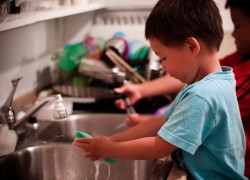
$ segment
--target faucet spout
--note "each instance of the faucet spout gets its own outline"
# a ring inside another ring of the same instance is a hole
[[[12,84],[12,88],[11,92],[3,106],[2,106],[0,110],[1,111],[0,115],[1,113],[0,120],[0,124],[5,124],[7,123],[9,127],[16,122],[15,114],[13,109],[12,107],[12,103],[13,99],[18,83],[22,78],[23,77],[19,77],[19,78],[11,80]]]
[[[29,118],[34,114],[42,107],[46,104],[50,102],[57,101],[59,97],[60,106],[59,107],[57,106],[58,109],[54,109],[59,112],[56,112],[56,115],[60,115],[53,118],[58,119],[67,118],[67,113],[65,108],[64,106],[62,110],[61,108],[63,105],[62,98],[60,94],[58,94],[56,95],[49,96],[41,100],[35,104],[32,108],[28,110],[24,116],[16,122],[17,123],[12,124],[10,128],[13,129],[17,130],[18,128],[28,121]]]
[[[43,106],[49,102],[55,99],[55,97],[54,96],[51,96],[47,97],[43,99],[39,102],[33,107],[27,111],[25,115],[19,120],[15,123],[11,125],[11,129],[16,129],[28,121],[29,118],[34,114]]]

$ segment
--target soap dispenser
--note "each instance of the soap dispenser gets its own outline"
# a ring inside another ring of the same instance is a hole
[[[67,118],[67,114],[66,109],[63,102],[63,98],[62,98],[61,94],[57,94],[56,97],[55,104],[53,112],[54,118],[56,120],[65,120],[63,119]]]

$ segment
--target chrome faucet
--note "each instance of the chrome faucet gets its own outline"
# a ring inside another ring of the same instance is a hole
[[[16,89],[17,86],[20,79],[21,81],[22,77],[19,77],[19,78],[11,80],[12,84],[12,89],[10,94],[3,106],[1,107],[0,112],[0,124],[8,124],[9,128],[10,127],[16,122],[15,113],[12,107],[12,103],[13,99]]]
[[[53,95],[46,97],[38,102],[31,108],[26,112],[24,116],[15,123],[11,125],[11,128],[17,130],[18,128],[19,127],[26,123],[30,117],[34,114],[42,107],[46,104],[50,102],[57,101],[59,96],[60,99],[61,99],[61,95],[59,94],[55,95]],[[67,118],[67,114],[65,109],[64,108],[62,112],[62,110],[61,105],[54,110],[54,113],[54,119],[60,119]],[[55,117],[55,114],[60,115]],[[35,129],[36,129],[36,127],[32,127]],[[62,103],[62,100],[59,102]],[[55,111],[59,111],[57,112],[55,112]]]

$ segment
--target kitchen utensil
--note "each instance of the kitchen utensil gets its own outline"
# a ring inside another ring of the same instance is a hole
[[[78,73],[79,72],[90,77],[101,80],[107,83],[123,82],[125,80],[126,76],[127,75],[121,72],[115,72],[114,69],[111,69],[105,65],[102,61],[93,59],[83,58],[78,69]]]
[[[139,81],[136,83],[142,83],[146,81],[144,77],[143,77],[138,73],[127,63],[111,49],[107,49],[106,54],[110,59],[111,60],[113,61],[111,62],[115,62],[115,63],[118,67],[120,69],[125,69],[128,73],[128,74],[132,80]],[[135,78],[137,79],[134,79]]]

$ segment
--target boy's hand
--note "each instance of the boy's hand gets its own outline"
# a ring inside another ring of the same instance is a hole
[[[118,93],[122,93],[126,94],[129,98],[131,103],[134,104],[140,99],[142,98],[141,92],[140,91],[138,87],[138,85],[134,84],[127,84],[123,85],[123,86],[119,88],[115,88],[114,91]],[[125,109],[126,108],[125,103],[122,99],[120,99],[115,102],[116,106],[122,109]]]
[[[107,147],[109,147],[110,141],[108,137],[104,136],[96,136],[98,137],[90,138],[75,138],[73,144],[81,148],[86,152],[85,155],[86,158],[90,158],[93,162],[94,161],[102,157],[105,157]]]

